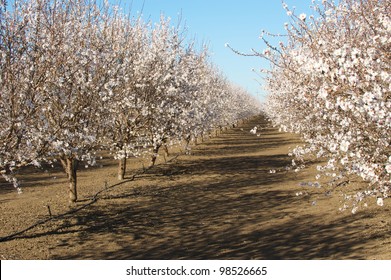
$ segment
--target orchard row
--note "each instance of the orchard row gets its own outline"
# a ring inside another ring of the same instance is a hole
[[[208,60],[207,47],[197,48],[194,42],[186,38],[184,30],[172,27],[169,20],[162,17],[157,25],[123,14],[117,7],[86,0],[50,0],[16,1],[11,9],[4,0],[0,1],[0,173],[18,188],[18,182],[13,174],[16,169],[29,164],[39,165],[43,162],[60,161],[68,175],[70,200],[77,201],[76,182],[77,163],[81,161],[94,165],[96,152],[109,150],[120,161],[118,177],[123,178],[127,157],[136,156],[149,149],[153,164],[160,148],[182,141],[189,141],[219,127],[233,124],[237,121],[259,112],[258,102],[242,89],[231,84]]]
[[[276,48],[271,46],[270,39],[263,39],[270,47],[263,53],[255,54],[269,60],[272,64],[272,68],[266,71],[266,85],[269,95],[264,109],[270,118],[284,130],[301,134],[308,145],[294,150],[294,154],[300,158],[309,155],[329,160],[326,165],[318,166],[319,174],[317,178],[324,175],[331,176],[336,185],[342,185],[353,176],[359,176],[369,183],[369,188],[360,190],[353,197],[353,213],[366,196],[375,196],[378,200],[378,204],[382,204],[383,198],[390,195],[391,155],[391,35],[390,1],[382,0],[368,0],[362,1],[342,0],[337,4],[331,1],[323,0],[321,4],[313,1],[313,7],[316,17],[303,14],[297,15],[284,3],[284,7],[291,20],[286,26],[288,40]]]

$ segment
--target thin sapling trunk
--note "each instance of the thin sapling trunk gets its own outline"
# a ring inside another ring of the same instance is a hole
[[[127,157],[127,155],[125,151],[124,157],[120,159],[119,158],[118,175],[118,180],[124,180],[125,175],[126,171]]]
[[[168,145],[165,144],[164,147],[165,156],[168,157],[170,156],[169,149],[168,150]]]
[[[156,146],[153,150],[153,153],[151,157],[151,165],[149,166],[154,166],[158,155],[159,150],[161,145]]]

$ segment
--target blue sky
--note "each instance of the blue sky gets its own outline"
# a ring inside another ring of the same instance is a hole
[[[182,22],[188,27],[188,36],[196,38],[199,43],[208,42],[211,54],[211,61],[219,67],[231,81],[245,88],[252,94],[262,99],[265,94],[256,80],[259,76],[251,69],[259,69],[268,65],[265,61],[255,57],[245,57],[237,55],[225,47],[225,43],[242,52],[250,52],[252,48],[262,51],[265,47],[259,36],[264,29],[273,33],[284,33],[284,23],[290,21],[283,8],[280,0],[164,0],[139,0],[127,1],[123,0],[121,5],[127,11],[131,6],[131,14],[135,15],[140,11],[145,20],[149,19],[155,22],[159,20],[160,14],[170,17],[175,24],[180,13],[182,17]],[[286,0],[289,7],[296,6],[296,14],[304,13],[311,14],[310,8],[311,0]],[[111,4],[117,1],[112,0]]]

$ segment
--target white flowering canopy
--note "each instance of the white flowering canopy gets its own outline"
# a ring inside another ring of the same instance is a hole
[[[122,14],[118,7],[110,6],[106,0],[103,5],[97,1],[85,0],[66,1],[34,0],[30,1],[15,1],[11,10],[4,1],[0,1],[0,173],[18,187],[13,171],[19,167],[30,164],[39,165],[41,161],[51,162],[59,158],[69,174],[78,160],[94,165],[96,152],[109,149],[119,159],[140,154],[142,150],[152,147],[154,154],[162,144],[169,145],[184,139],[198,136],[214,128],[232,123],[259,112],[258,103],[245,91],[229,83],[224,76],[209,63],[206,47],[199,50],[183,36],[184,32],[171,26],[170,21],[162,17],[161,21],[156,25]],[[76,185],[75,175],[75,171],[70,178]]]
[[[370,192],[361,191],[360,198],[362,194],[386,197],[390,194],[391,159],[390,155],[391,149],[391,55],[391,22],[389,1],[379,0],[356,1],[350,0],[340,0],[338,6],[329,0],[318,4],[314,1],[314,10],[318,17],[311,16],[310,20],[303,14],[297,16],[284,5],[292,20],[291,24],[287,25],[288,41],[264,56],[271,61],[273,66],[267,73],[266,84],[269,94],[264,108],[269,117],[284,130],[301,134],[307,143],[307,147],[295,150],[298,156],[308,153],[329,159],[327,165],[318,169],[337,179],[343,180],[354,174],[360,176],[370,183]]]

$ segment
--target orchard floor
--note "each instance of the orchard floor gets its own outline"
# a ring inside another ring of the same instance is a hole
[[[51,169],[45,173],[33,169],[23,170],[23,194],[18,195],[12,187],[0,180],[0,237],[17,232],[49,217],[48,205],[52,215],[52,219],[6,241],[0,242],[0,259],[391,259],[391,202],[388,198],[382,208],[374,204],[374,199],[370,200],[366,209],[360,209],[354,216],[349,210],[339,211],[344,203],[338,191],[326,196],[324,190],[302,187],[303,183],[314,182],[316,161],[300,172],[284,170],[291,160],[287,155],[289,150],[301,142],[293,135],[279,132],[273,128],[260,116],[192,148],[192,154],[179,156],[166,163],[161,155],[158,165],[131,180],[131,175],[143,165],[140,160],[132,160],[128,167],[128,179],[118,184],[116,177],[116,164],[107,157],[100,162],[100,167],[84,169],[79,172],[79,203],[70,207],[67,202],[66,179],[59,169]],[[97,196],[97,201],[92,203],[91,196],[104,188],[108,188]],[[248,133],[255,126],[260,127],[259,136]],[[83,209],[61,216],[57,216],[78,207]],[[297,196],[298,191],[304,194]]]

